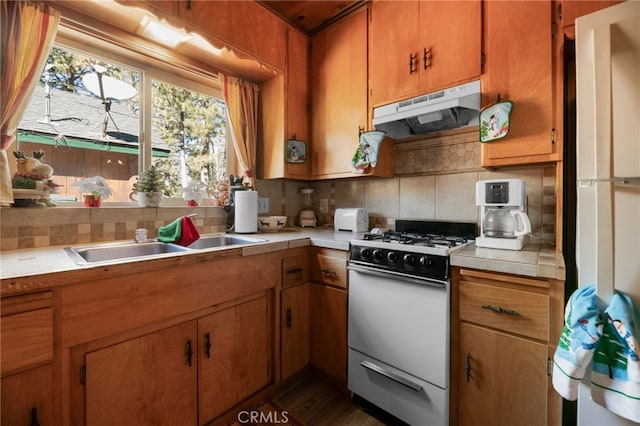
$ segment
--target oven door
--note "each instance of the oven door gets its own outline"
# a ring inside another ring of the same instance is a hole
[[[394,275],[360,266],[349,265],[349,297],[348,346],[365,355],[374,358],[443,389],[447,389],[449,385],[449,323],[450,285]]]

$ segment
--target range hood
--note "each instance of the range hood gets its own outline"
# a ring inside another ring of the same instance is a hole
[[[437,131],[447,130],[470,126],[479,125],[479,113],[481,108],[480,89],[480,80],[468,83],[398,102],[374,108],[373,124],[376,130],[381,130],[386,132],[388,136],[396,140]]]

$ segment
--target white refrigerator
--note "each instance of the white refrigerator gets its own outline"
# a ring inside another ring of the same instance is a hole
[[[615,288],[629,294],[640,307],[640,1],[631,0],[576,19],[577,139],[577,189],[576,254],[579,287],[595,284],[600,301],[606,306]],[[578,406],[578,426],[635,425],[635,423],[611,412],[591,400],[588,371],[579,389]]]

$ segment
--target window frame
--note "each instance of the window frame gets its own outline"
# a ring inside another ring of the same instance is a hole
[[[160,80],[186,89],[195,91],[224,101],[220,82],[216,73],[193,69],[189,64],[180,61],[180,58],[171,58],[172,64],[160,57],[154,57],[152,51],[150,57],[148,49],[142,53],[133,48],[136,44],[136,36],[128,34],[126,40],[106,35],[104,29],[92,31],[86,27],[79,28],[76,23],[67,22],[63,19],[60,24],[59,30],[54,40],[54,46],[63,49],[104,60],[110,63],[131,69],[140,73],[140,82],[138,90],[140,109],[138,159],[138,175],[152,164],[152,146],[150,138],[152,125],[151,121],[152,109],[152,95],[151,84],[152,80]],[[226,131],[226,171],[225,175],[236,174],[237,163],[235,150],[231,141],[230,133]]]

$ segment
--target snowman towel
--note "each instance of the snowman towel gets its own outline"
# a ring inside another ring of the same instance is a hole
[[[578,395],[578,386],[585,373],[586,368],[590,364],[595,349],[600,341],[602,334],[603,325],[597,305],[597,299],[595,286],[580,287],[571,296],[566,307],[564,325],[554,357],[554,364],[552,380],[555,389],[562,397],[568,400],[576,400]]]
[[[617,291],[613,296],[609,305],[605,311],[606,322],[603,329],[603,334],[593,356],[593,367],[591,375],[591,396],[594,401],[611,411],[635,422],[640,422],[640,350],[638,344],[640,337],[640,312],[629,296]]]

